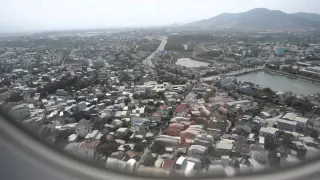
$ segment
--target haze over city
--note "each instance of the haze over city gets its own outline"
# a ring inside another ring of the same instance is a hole
[[[280,0],[228,0],[224,1],[208,0],[148,0],[118,0],[116,1],[110,0],[13,0],[7,1],[3,0],[0,3],[0,13],[1,17],[0,24],[0,32],[5,33],[14,32],[37,31],[76,29],[120,27],[140,27],[169,25],[176,23],[182,24],[212,17],[226,12],[230,13],[243,12],[255,8],[266,8],[274,10],[280,10],[289,13],[299,12],[320,13],[320,1],[314,0]]]

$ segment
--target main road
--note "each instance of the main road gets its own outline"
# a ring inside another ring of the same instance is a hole
[[[152,64],[152,59],[157,52],[158,54],[158,52],[163,50],[164,49],[167,42],[167,37],[160,37],[156,39],[162,40],[161,41],[161,42],[157,49],[150,55],[144,60],[143,59],[143,64],[153,67],[154,67],[153,62]]]

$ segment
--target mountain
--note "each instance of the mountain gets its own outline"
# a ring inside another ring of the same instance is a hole
[[[304,18],[308,20],[313,21],[320,22],[320,14],[310,13],[298,12],[300,13],[293,13],[293,15],[297,15],[296,16]]]
[[[233,28],[247,30],[307,30],[320,27],[320,22],[307,19],[298,15],[292,14],[288,14],[278,10],[271,10],[263,8],[257,8],[241,13],[224,13],[212,18],[204,20],[197,21],[186,25],[186,26],[191,27],[221,28]]]

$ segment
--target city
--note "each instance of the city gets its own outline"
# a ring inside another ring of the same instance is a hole
[[[165,28],[132,28],[111,31],[107,30],[70,31],[53,33],[38,33],[28,36],[2,37],[0,41],[0,66],[1,72],[0,93],[1,110],[8,113],[12,119],[54,146],[63,149],[68,153],[89,161],[97,162],[101,167],[130,173],[188,177],[210,173],[231,176],[245,172],[254,172],[264,169],[280,168],[312,158],[319,152],[320,114],[320,46],[318,32],[302,32],[298,34],[287,32],[215,31],[186,29],[181,27],[167,27]]]

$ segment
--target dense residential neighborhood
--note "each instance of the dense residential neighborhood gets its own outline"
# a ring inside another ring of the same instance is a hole
[[[3,38],[0,42],[1,79],[0,88],[1,109],[9,114],[15,122],[36,133],[46,141],[78,157],[97,162],[103,167],[133,173],[141,174],[191,176],[207,173],[232,175],[243,172],[257,171],[262,169],[282,167],[314,157],[319,150],[320,117],[320,89],[313,94],[303,95],[288,91],[280,91],[247,81],[238,80],[237,76],[257,72],[278,74],[319,84],[319,72],[320,45],[302,36],[294,40],[279,40],[280,34],[270,34],[278,40],[267,39],[261,34],[242,33],[229,36],[187,32],[177,30],[129,30],[117,32],[88,32],[59,34],[53,35],[42,34],[12,38]]]

